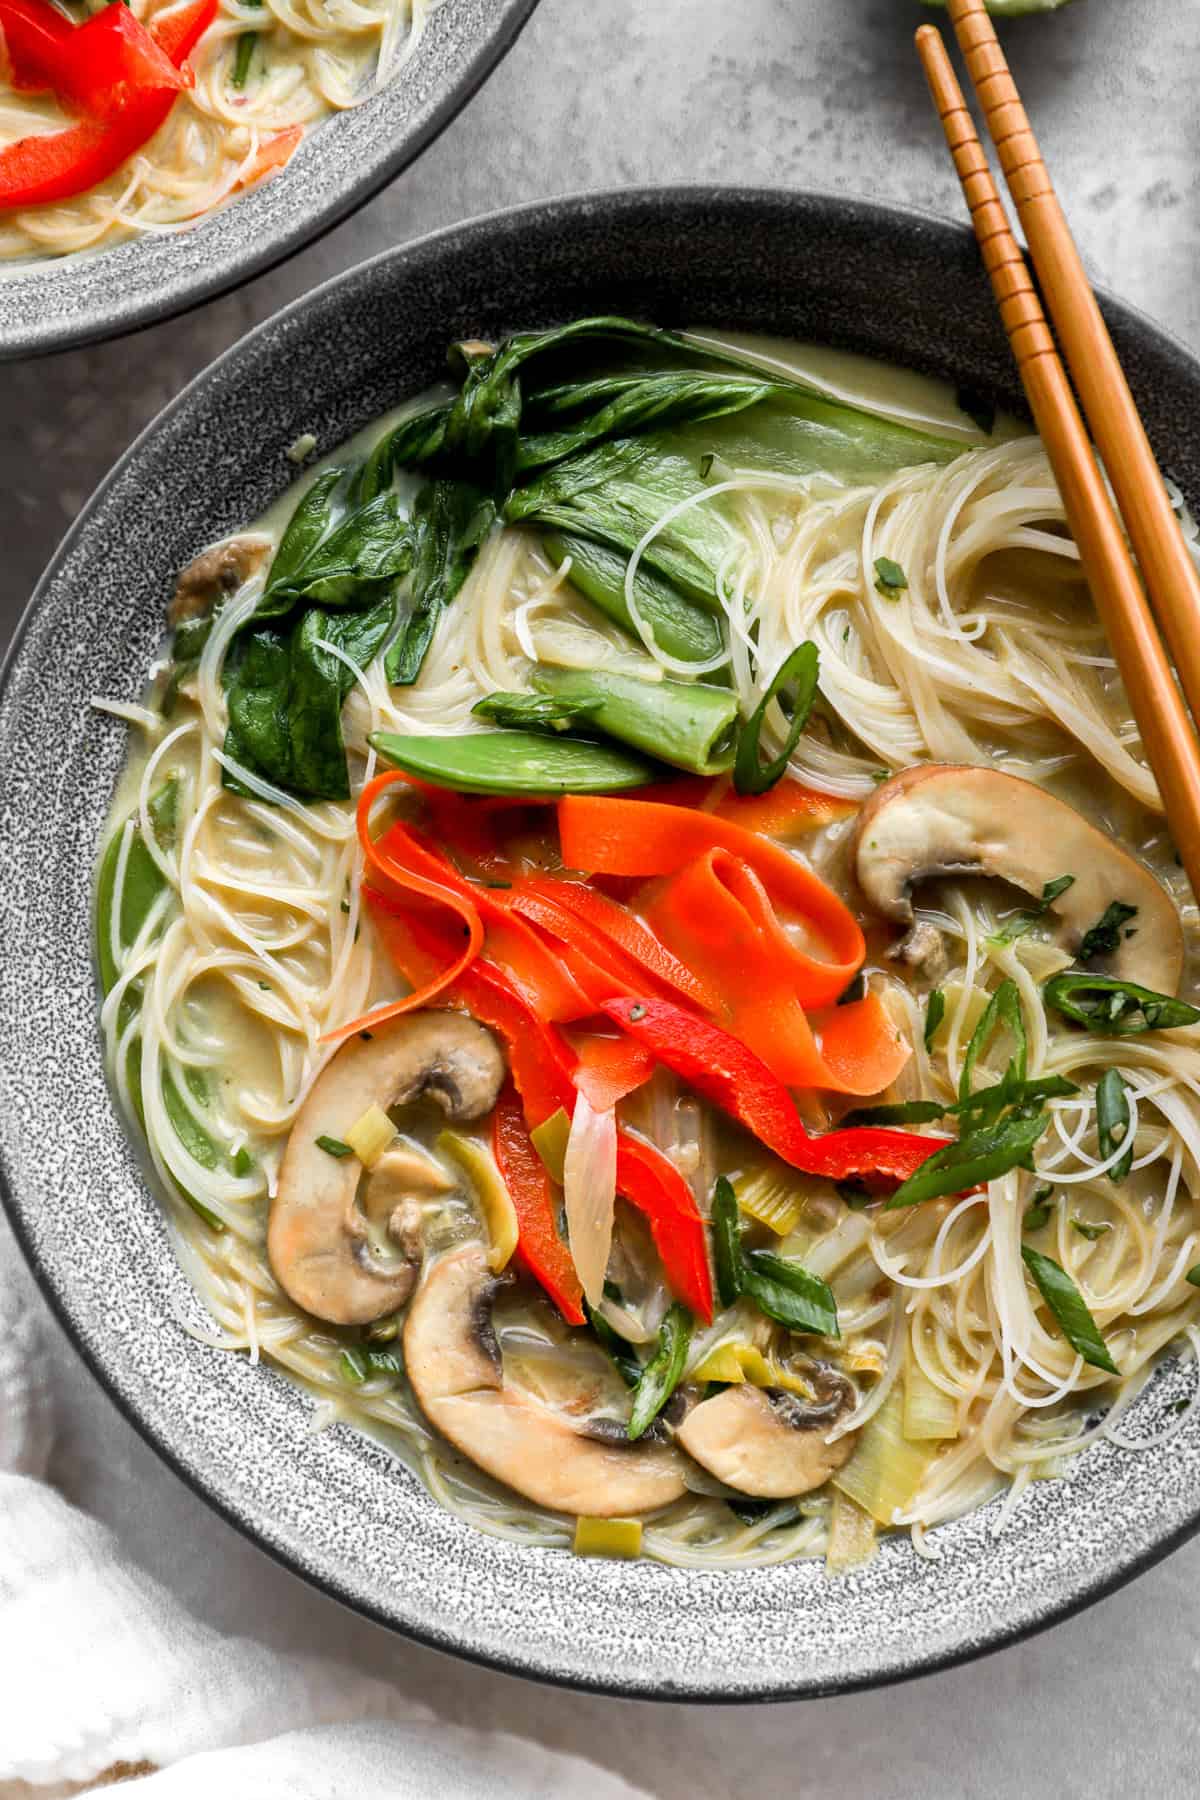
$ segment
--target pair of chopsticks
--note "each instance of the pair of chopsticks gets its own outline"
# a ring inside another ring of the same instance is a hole
[[[1027,240],[1034,268],[1128,532],[1128,540],[1109,494],[1039,297],[1012,229],[940,33],[930,24],[916,31],[916,44],[966,198],[984,261],[1038,431],[1046,447],[1090,587],[1114,653],[1163,802],[1169,826],[1194,894],[1200,900],[1200,749],[1187,706],[1200,724],[1200,579],[1182,535],[1136,407],[983,0],[946,0],[950,17]],[[1186,707],[1159,634],[1160,627],[1174,660]]]

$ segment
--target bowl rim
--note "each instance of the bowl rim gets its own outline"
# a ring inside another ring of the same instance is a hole
[[[251,1544],[299,1579],[358,1615],[440,1654],[554,1687],[652,1703],[743,1705],[815,1699],[891,1686],[949,1670],[1016,1645],[1091,1607],[1144,1573],[1200,1532],[1200,1493],[1191,1514],[1112,1567],[1089,1573],[1069,1592],[1010,1624],[988,1624],[986,1636],[846,1675],[798,1679],[770,1688],[636,1683],[613,1677],[577,1674],[457,1643],[420,1625],[399,1621],[386,1607],[349,1591],[334,1575],[313,1571],[283,1544],[264,1537],[174,1449],[122,1393],[60,1295],[26,1225],[0,1143],[0,1204],[44,1300],[89,1372],[139,1436],[188,1488]],[[193,393],[270,332],[373,268],[437,254],[444,245],[530,223],[566,225],[583,209],[619,217],[623,209],[676,207],[701,214],[707,205],[748,209],[794,203],[834,211],[884,234],[915,227],[934,235],[947,252],[974,252],[973,230],[929,209],[826,190],[767,185],[698,183],[588,190],[536,200],[474,216],[384,250],[332,276],[251,328],[201,370],[147,423],[98,484],[63,537],[24,608],[0,664],[0,712],[26,636],[43,597],[89,525],[93,509],[162,424],[188,405]],[[1195,366],[1200,358],[1175,334],[1098,283],[1096,292],[1106,316],[1156,341],[1158,348]]]
[[[179,293],[161,286],[128,304],[111,298],[75,323],[68,312],[53,312],[47,322],[28,321],[14,329],[4,321],[4,292],[27,279],[50,279],[49,271],[77,266],[78,257],[36,259],[0,269],[0,362],[45,356],[132,336],[236,291],[317,242],[375,198],[431,146],[477,94],[512,49],[539,0],[491,0],[498,8],[494,21],[483,29],[470,58],[458,67],[456,77],[410,131],[366,165],[321,208],[260,241],[247,233],[236,251],[202,272]],[[333,117],[319,121],[317,129],[333,122]],[[249,195],[234,198],[235,209]],[[287,180],[286,168],[274,178]],[[195,229],[203,229],[206,219],[200,218]],[[93,253],[98,260],[108,253],[102,250]]]

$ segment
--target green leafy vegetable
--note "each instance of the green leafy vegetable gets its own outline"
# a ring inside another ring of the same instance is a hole
[[[1056,1261],[1023,1244],[1021,1255],[1042,1296],[1071,1346],[1087,1363],[1114,1375],[1119,1373],[1093,1317],[1074,1282]]]
[[[1097,1126],[1101,1158],[1105,1160],[1121,1145],[1125,1146],[1123,1153],[1108,1171],[1110,1181],[1119,1184],[1127,1178],[1132,1164],[1134,1145],[1130,1129],[1131,1119],[1127,1085],[1119,1069],[1112,1067],[1104,1071],[1096,1090]]]
[[[1184,1279],[1193,1286],[1200,1287],[1200,1264],[1197,1264],[1187,1271]]]
[[[385,675],[390,683],[410,686],[418,677],[441,614],[458,594],[496,517],[494,502],[473,484],[438,479],[419,493],[412,515],[413,544],[411,601],[408,617],[400,634],[389,648],[385,662]]]
[[[660,772],[650,763],[616,747],[590,743],[566,737],[549,738],[522,731],[499,731],[465,735],[431,737],[373,733],[370,742],[388,763],[440,786],[467,793],[516,793],[549,796],[570,793],[600,793],[635,788],[657,779]]]
[[[754,711],[739,731],[734,769],[734,784],[738,794],[761,794],[775,785],[786,772],[792,754],[806,726],[816,697],[819,673],[819,652],[814,642],[807,641],[796,648],[780,665]],[[779,754],[764,764],[760,760],[759,742],[768,707],[788,688],[792,689],[790,721],[787,738]]]
[[[885,598],[895,598],[908,587],[907,577],[902,567],[892,559],[882,556],[875,559],[874,565],[876,590]]]
[[[1131,982],[1081,971],[1066,971],[1047,980],[1042,989],[1045,1004],[1073,1021],[1103,1035],[1131,1035],[1157,1029],[1173,1029],[1200,1022],[1200,1008]]]
[[[931,1051],[935,1036],[944,1018],[946,1005],[944,992],[940,989],[933,989],[928,997],[924,1031],[924,1044],[927,1052]]]
[[[633,1396],[633,1404],[627,1435],[631,1441],[641,1437],[666,1404],[682,1377],[692,1330],[691,1314],[681,1305],[675,1302],[668,1311],[660,1329],[658,1345],[654,1354],[641,1370]]]
[[[1085,962],[1097,956],[1114,954],[1119,949],[1124,927],[1128,921],[1137,916],[1138,908],[1118,900],[1110,903],[1100,918],[1085,933],[1079,946],[1078,961]]]
[[[679,592],[674,586],[642,564],[634,574],[634,596],[639,616],[652,633],[654,644],[666,655],[685,661],[709,663],[723,650],[724,639],[720,622]],[[550,532],[543,540],[547,553],[558,565],[570,557],[569,582],[634,638],[639,637],[626,597],[627,558],[622,552],[578,536]]]
[[[559,430],[521,436],[516,456],[517,477],[557,462],[604,441],[667,426],[706,420],[753,407],[774,393],[788,392],[771,381],[739,375],[681,371],[668,373],[609,378],[603,381],[575,384],[539,401],[561,419],[569,412],[577,415],[573,424],[564,423]]]
[[[993,1180],[1015,1168],[1028,1166],[1033,1149],[1049,1124],[1049,1114],[1043,1111],[1026,1118],[1015,1114],[994,1125],[967,1134],[931,1156],[893,1193],[886,1206],[890,1210],[961,1192]]]
[[[496,692],[486,696],[473,705],[472,713],[499,727],[536,732],[553,736],[586,722],[595,712],[600,700],[580,699],[555,699],[552,695]]]
[[[728,769],[734,760],[733,740],[738,704],[731,690],[697,682],[646,682],[630,676],[598,670],[591,672],[539,666],[531,674],[536,689],[555,699],[591,703],[590,723],[609,737],[689,772],[710,776]]]

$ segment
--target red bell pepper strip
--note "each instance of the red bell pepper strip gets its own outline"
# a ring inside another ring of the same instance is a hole
[[[142,89],[130,81],[124,99],[101,118],[89,118],[58,133],[25,136],[0,151],[0,211],[74,198],[91,190],[109,177],[156,133],[168,116],[179,85],[186,85],[186,78],[173,90],[156,87]],[[177,71],[215,15],[218,0],[196,0],[195,4],[156,20],[147,37]],[[71,78],[80,92],[94,92],[88,75]],[[113,27],[104,28],[115,33],[105,47],[114,53],[120,42]],[[98,22],[94,19],[87,25],[72,29],[72,40]],[[30,56],[32,38],[22,38],[22,43]]]
[[[646,1217],[668,1282],[677,1298],[707,1323],[713,1318],[713,1290],[708,1259],[706,1229],[688,1184],[669,1159],[653,1146],[623,1130],[618,1135],[617,1192]]]
[[[156,93],[176,93],[194,84],[191,72],[182,73],[151,34],[125,6],[107,6],[76,28],[46,0],[0,0],[0,23],[12,86],[19,91],[53,91],[63,108],[93,119],[107,119],[132,99]]]
[[[612,1036],[589,1033],[574,1041],[578,1060],[573,1076],[574,1086],[585,1095],[594,1111],[604,1111],[614,1107],[649,1079],[655,1068],[654,1059],[642,1046],[625,1034]]]
[[[688,965],[702,972],[721,999],[708,1009],[759,1056],[784,1085],[846,1092],[861,1095],[878,1093],[895,1080],[911,1053],[876,995],[829,1009],[820,1016],[820,1044],[803,1004],[811,989],[811,960],[801,953],[781,926],[761,880],[745,862],[725,849],[713,848],[646,890],[642,909],[649,925]]]
[[[151,23],[150,32],[155,41],[177,67],[182,65],[216,16],[219,0],[192,0],[191,4],[160,13]]]
[[[563,859],[568,866],[590,872],[623,876],[667,876],[716,848],[728,850],[753,870],[768,891],[775,906],[823,942],[827,955],[820,957],[796,947],[791,962],[797,980],[804,979],[803,1004],[817,1006],[834,1004],[863,962],[866,946],[860,926],[838,896],[814,872],[769,840],[712,815],[659,804],[590,796],[568,796],[559,802],[558,813]]]
[[[761,1142],[798,1170],[838,1181],[859,1177],[902,1181],[949,1140],[869,1127],[836,1130],[813,1138],[803,1126],[789,1092],[754,1053],[717,1026],[661,999],[634,995],[606,1002],[600,1010],[635,1037],[661,1062],[747,1128]]]
[[[517,1261],[538,1281],[570,1324],[581,1325],[585,1322],[580,1281],[568,1248],[558,1232],[555,1200],[551,1180],[531,1140],[524,1110],[511,1082],[501,1092],[493,1114],[492,1139],[494,1156],[516,1211],[518,1227]]]

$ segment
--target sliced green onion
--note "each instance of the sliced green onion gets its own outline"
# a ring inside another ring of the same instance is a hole
[[[732,1185],[722,1174],[715,1184],[712,1206],[712,1222],[714,1257],[719,1297],[724,1307],[732,1306],[742,1293],[742,1263],[738,1201]]]
[[[357,1347],[348,1347],[342,1351],[339,1361],[341,1369],[345,1378],[354,1385],[360,1385],[368,1379],[369,1367],[366,1354]]]
[[[1073,1349],[1089,1364],[1114,1375],[1120,1373],[1094,1320],[1076,1285],[1057,1262],[1028,1246],[1022,1246],[1022,1257],[1047,1305]]]
[[[815,1333],[833,1338],[840,1337],[836,1301],[827,1283],[795,1261],[767,1250],[753,1250],[746,1256],[742,1280],[743,1290],[765,1315],[793,1331]]]
[[[351,1146],[343,1141],[327,1135],[322,1134],[315,1139],[317,1146],[330,1155],[339,1159],[351,1156],[354,1152]]]
[[[908,588],[907,578],[902,567],[892,559],[882,556],[875,559],[874,565],[876,590],[885,598],[892,599]]]
[[[1112,1228],[1108,1222],[1094,1223],[1074,1216],[1071,1221],[1072,1227],[1077,1233],[1090,1241],[1095,1241]]]
[[[1109,1179],[1117,1185],[1126,1179],[1130,1171],[1134,1150],[1127,1085],[1119,1068],[1111,1067],[1105,1071],[1096,1089],[1097,1124],[1100,1153],[1105,1160],[1124,1144],[1123,1153],[1108,1171]]]
[[[1066,971],[1047,980],[1042,989],[1044,1002],[1072,1021],[1104,1035],[1136,1035],[1150,1030],[1178,1028],[1200,1022],[1200,1008],[1131,982],[1082,971]]]
[[[234,68],[232,76],[232,85],[239,90],[244,87],[258,40],[258,32],[246,31],[239,36],[237,43]]]
[[[1006,977],[993,993],[973,1032],[964,1060],[959,1086],[959,1101],[965,1101],[972,1097],[973,1076],[977,1060],[986,1048],[996,1028],[1002,1023],[1007,1026],[1017,1045],[1010,1067],[1016,1080],[1025,1078],[1027,1046],[1019,995],[1015,982]]]
[[[790,654],[778,668],[767,690],[739,731],[733,777],[738,794],[760,795],[775,785],[784,775],[793,752],[807,724],[816,695],[819,672],[819,653],[815,643],[806,641]],[[780,754],[765,764],[760,762],[759,743],[767,709],[783,688],[791,686],[794,690],[791,722],[786,742]]]
[[[888,1211],[971,1189],[1027,1164],[1033,1149],[1049,1124],[1049,1114],[1041,1111],[1032,1117],[1012,1116],[988,1129],[970,1133],[935,1153],[900,1186],[887,1203]]]
[[[924,1044],[927,1052],[931,1051],[934,1038],[944,1018],[946,1005],[944,992],[940,989],[935,989],[929,994],[924,1028]]]
[[[692,1331],[691,1314],[681,1305],[675,1302],[669,1310],[660,1329],[658,1346],[652,1358],[641,1370],[633,1398],[633,1404],[627,1435],[631,1441],[640,1437],[662,1410],[682,1378]]]

